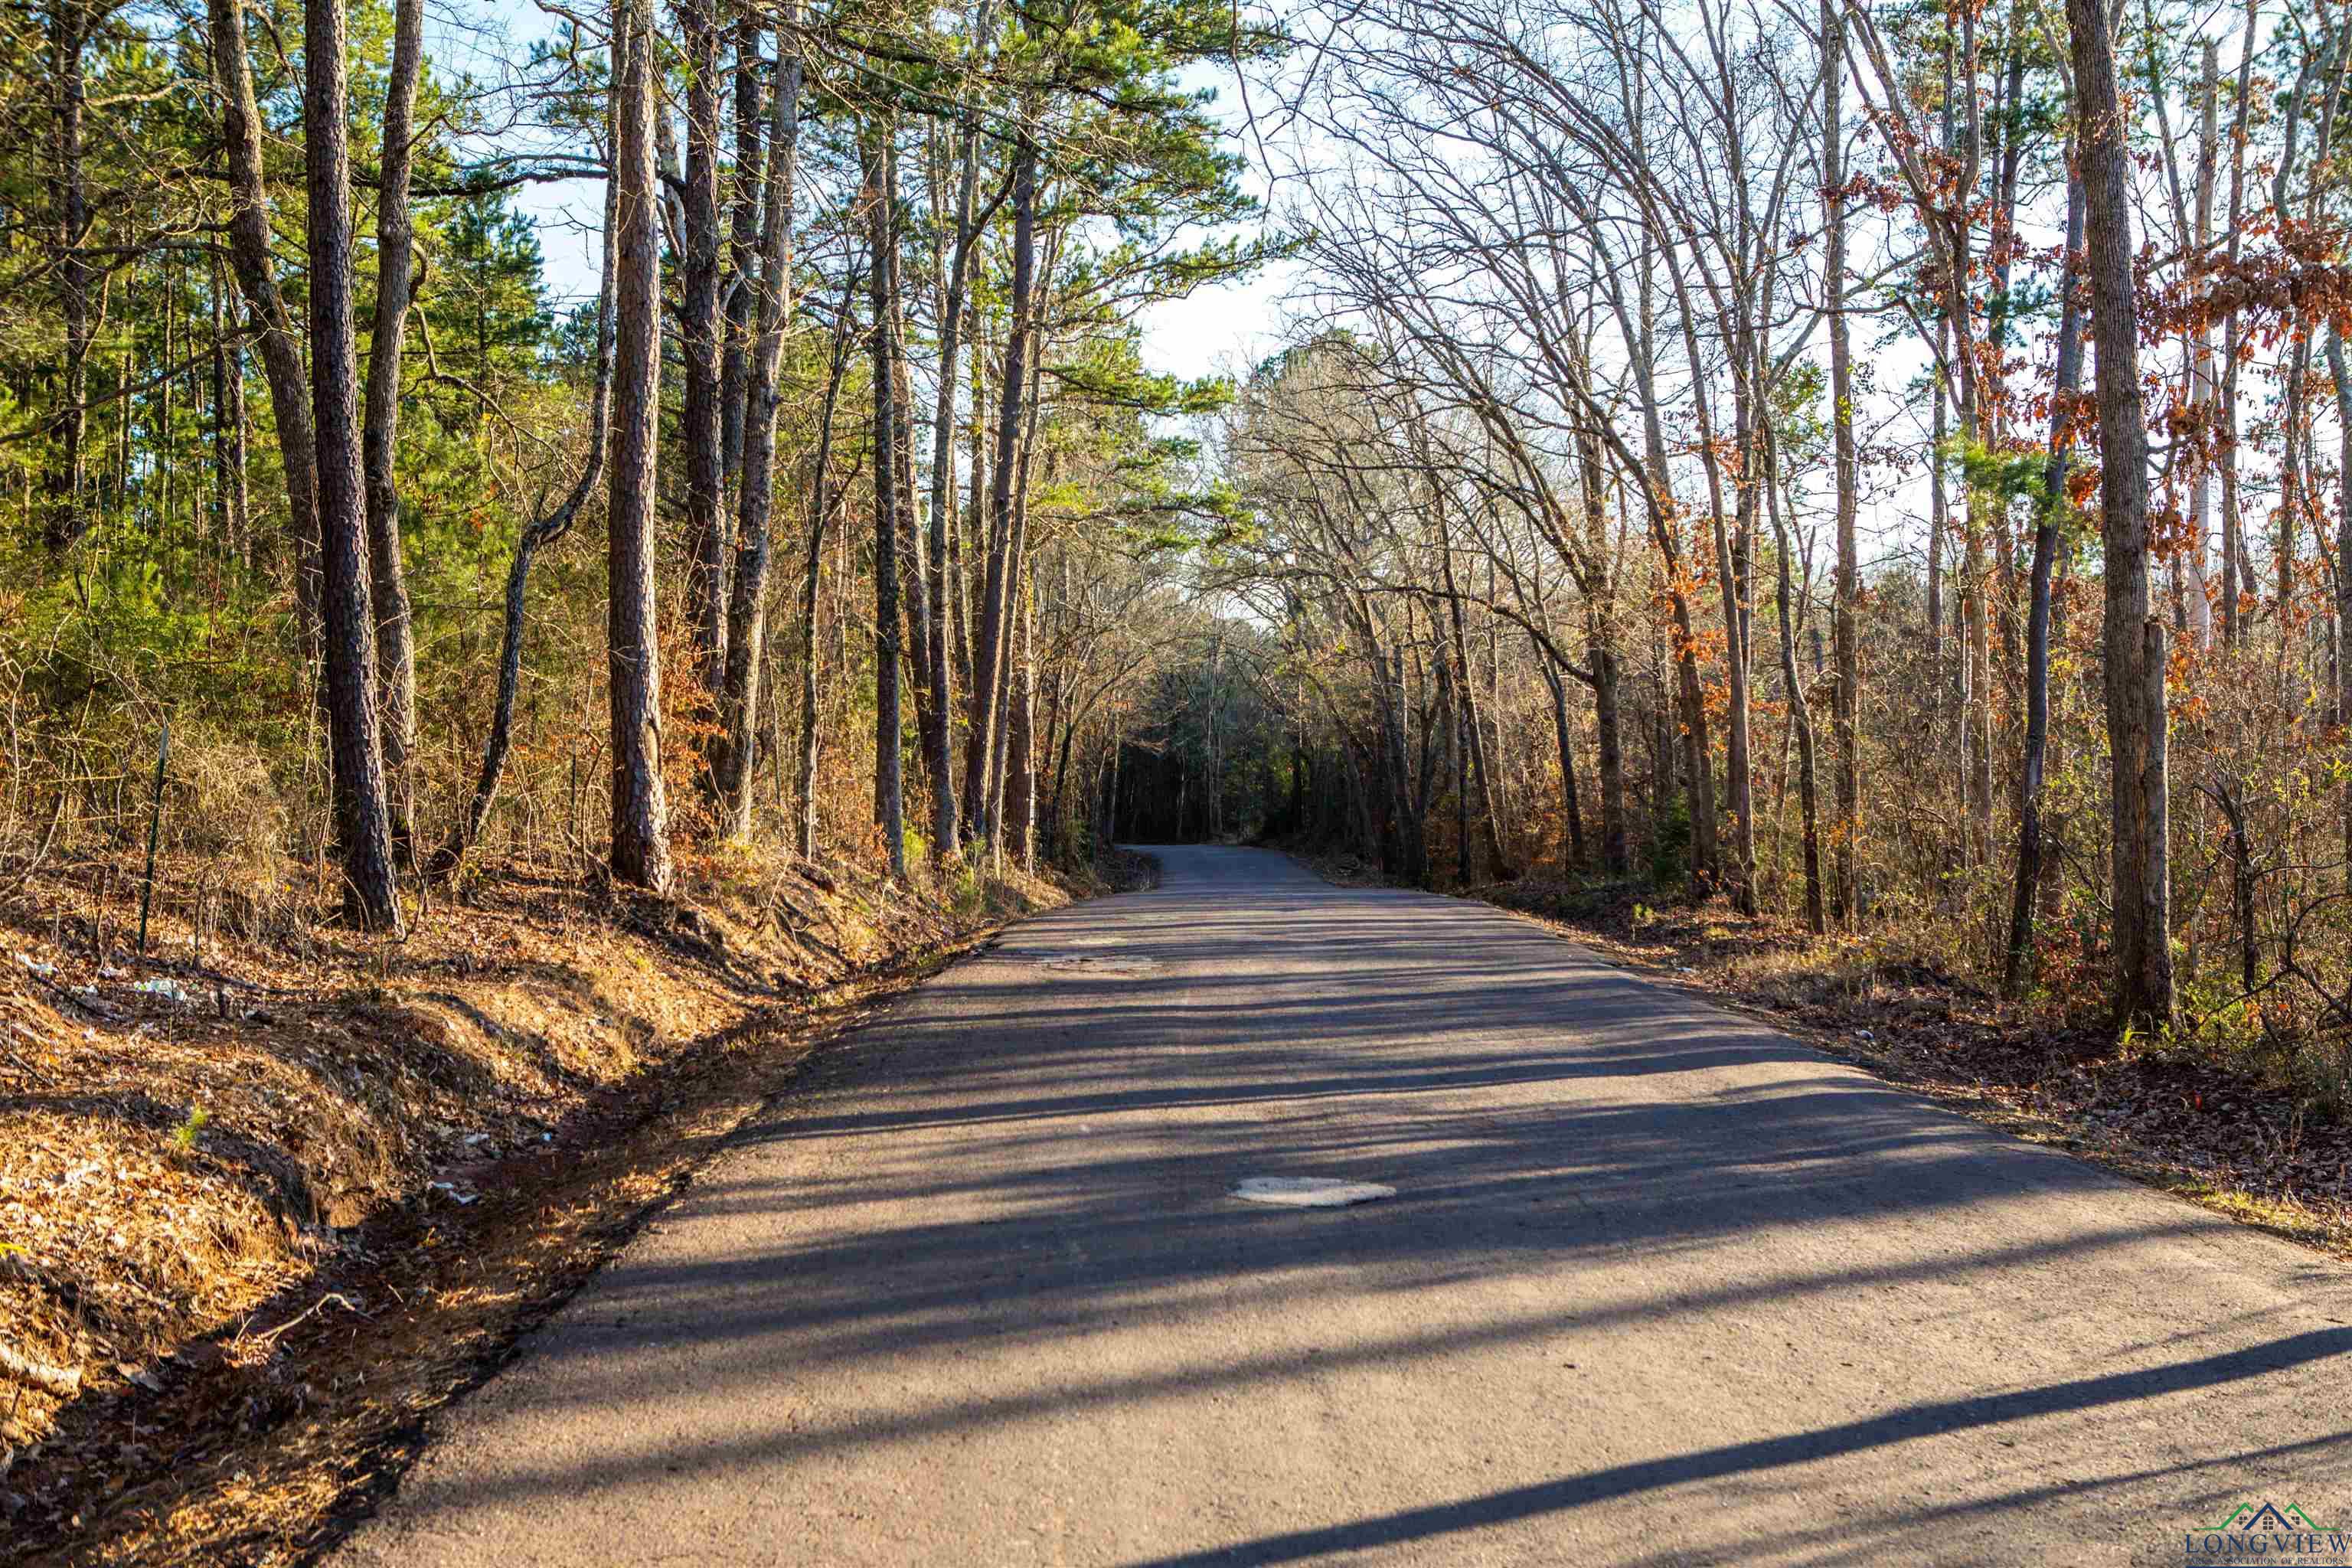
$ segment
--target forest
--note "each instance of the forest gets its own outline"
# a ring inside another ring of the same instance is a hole
[[[163,817],[223,853],[302,868],[361,929],[397,929],[413,889],[457,878],[480,850],[563,848],[659,893],[680,849],[735,842],[878,855],[893,869],[1079,853],[1125,797],[1172,837],[1254,831],[1356,845],[1404,881],[1472,881],[1540,865],[1800,914],[1814,931],[1920,927],[2011,996],[2106,980],[2124,1020],[2330,1033],[2352,1014],[2339,952],[2352,800],[2342,800],[2347,418],[2336,123],[2351,39],[2333,14],[2063,15],[2047,6],[1354,6],[1256,18],[1182,4],[999,12],[549,10],[530,45],[423,7],[163,8],[91,2],[17,12],[6,33],[5,374],[7,843],[17,862]],[[1148,310],[1275,262],[1289,345],[1230,376],[1187,382],[1146,368]],[[559,300],[521,193],[602,184],[594,297]],[[139,790],[170,721],[195,809],[149,813]]]
[[[497,1104],[510,1144],[655,1063],[652,1047],[1008,911],[1116,882],[1120,843],[1269,842],[1350,874],[1606,921],[1671,909],[1767,940],[1794,965],[1917,973],[1990,1019],[2210,1064],[2323,1119],[2352,1106],[2352,11],[2332,0],[1308,0],[1276,8],[1188,0],[625,0],[475,6],[425,0],[7,0],[0,23],[0,906],[11,933],[0,1103],[0,1294],[33,1324],[0,1367],[64,1408],[81,1374],[247,1308],[314,1267],[297,1235],[218,1290],[120,1257],[112,1221],[49,1214],[91,1130],[245,1215],[286,1207],[252,1148],[291,1148],[307,1225],[417,1193]],[[627,1059],[491,1068],[383,1066],[392,1036],[523,1049],[470,1012],[411,1016],[481,967],[498,925],[600,957],[599,1026],[643,931],[733,978],[742,1005],[655,1001]],[[331,1072],[254,1047],[310,1087],[240,1112],[224,1042],[332,995],[357,1026]],[[1169,374],[1164,324],[1225,300],[1234,324],[1222,374]],[[312,1091],[353,1107],[343,1173],[291,1134]],[[91,1317],[97,1279],[122,1268],[145,1283]]]
[[[1147,713],[1165,752],[1132,805],[1178,837],[1235,829],[1350,848],[1406,883],[1485,888],[1531,875],[1705,903],[1840,942],[1931,956],[1938,973],[2016,1007],[2263,1058],[2326,1102],[2344,1099],[2352,984],[2347,942],[2352,518],[2344,151],[2336,140],[2352,37],[2336,9],[1994,6],[1438,3],[1309,8],[1286,19],[1286,55],[1260,74],[1253,129],[1297,256],[1286,345],[1242,380],[1212,448],[1243,513],[1196,553],[1199,586],[1238,612],[1223,643],[1163,674]]]

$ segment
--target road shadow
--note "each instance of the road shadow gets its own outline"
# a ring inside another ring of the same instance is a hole
[[[532,1347],[549,1372],[520,1397],[532,1419],[687,1399],[729,1405],[783,1384],[854,1390],[883,1372],[1055,1350],[1115,1334],[1168,1342],[1246,1310],[1305,1321],[1379,1297],[1406,1304],[1402,1328],[1347,1343],[1230,1343],[1213,1359],[831,1405],[782,1422],[687,1423],[598,1449],[539,1452],[437,1482],[425,1506],[440,1514],[512,1507],[688,1473],[730,1473],[858,1455],[893,1464],[914,1441],[974,1442],[1019,1424],[1080,1414],[1106,1420],[1157,1402],[1223,1392],[1244,1396],[1364,1368],[1427,1372],[1462,1354],[1790,1306],[1830,1317],[1890,1300],[2038,1287],[2061,1267],[2087,1289],[2137,1281],[2151,1249],[2216,1233],[2220,1223],[2185,1205],[2118,1205],[2104,1223],[2063,1200],[2130,1192],[2095,1168],[1997,1134],[1772,1033],[1580,956],[1536,927],[1458,901],[1286,880],[1202,885],[1175,856],[1160,889],[1044,916],[863,1029],[824,1063],[807,1092],[758,1118],[665,1221],[674,1235],[735,1237],[726,1247],[661,1246],[615,1267]],[[2172,1329],[2068,1376],[2019,1373],[1969,1397],[1893,1398],[1870,1415],[1717,1444],[1147,1562],[1152,1566],[1296,1562],[1387,1550],[1940,1438],[2260,1384],[2264,1400],[2333,1385],[2352,1327],[2315,1328],[2284,1306],[2185,1292]],[[2083,1491],[2029,1479],[1964,1500],[1899,1502],[1776,1543],[1783,1556],[1898,1561],[1918,1532]],[[1228,1196],[1242,1175],[1327,1175],[1395,1186],[1396,1200],[1334,1215],[1250,1207]],[[2119,1468],[2082,1485],[2144,1489],[2293,1452],[2306,1473],[2344,1474],[2352,1436]],[[1463,1322],[1439,1309],[1457,1287],[1514,1282],[1517,1307]],[[1654,1286],[1549,1301],[1543,1286],[1586,1272],[1617,1280]],[[2315,1258],[2275,1278],[2345,1296],[2342,1274]],[[1882,1238],[1874,1255],[1842,1257],[1798,1243],[1822,1237]],[[1139,963],[1121,971],[1056,964],[1109,952]]]

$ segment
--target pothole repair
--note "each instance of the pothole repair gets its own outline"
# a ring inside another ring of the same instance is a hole
[[[1060,972],[1125,975],[1149,973],[1160,967],[1157,961],[1146,958],[1108,955],[1074,955],[1047,959],[1042,967]]]
[[[1394,1197],[1398,1191],[1391,1186],[1374,1183],[1320,1177],[1282,1176],[1261,1176],[1243,1179],[1232,1191],[1231,1196],[1248,1202],[1286,1206],[1308,1207],[1342,1207]]]

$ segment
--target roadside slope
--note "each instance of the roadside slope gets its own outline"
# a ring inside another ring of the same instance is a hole
[[[283,1562],[412,1447],[417,1415],[479,1378],[520,1330],[562,1299],[817,1041],[1004,918],[1064,901],[1066,887],[1036,879],[967,883],[949,897],[891,886],[854,864],[698,862],[678,901],[627,900],[560,876],[506,867],[422,913],[405,942],[382,945],[306,922],[291,904],[227,921],[196,892],[163,898],[142,959],[127,875],[93,904],[62,880],[16,889],[0,973],[0,1522],[5,1554],[143,1563]],[[166,888],[202,889],[203,867],[166,867]]]

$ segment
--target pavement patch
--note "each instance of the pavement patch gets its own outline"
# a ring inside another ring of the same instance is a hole
[[[1261,1176],[1243,1179],[1233,1190],[1231,1195],[1246,1202],[1300,1207],[1341,1207],[1397,1196],[1396,1188],[1378,1184],[1323,1177]]]
[[[1042,967],[1058,972],[1122,975],[1146,973],[1156,970],[1160,966],[1157,960],[1139,957],[1073,955],[1047,959]]]

